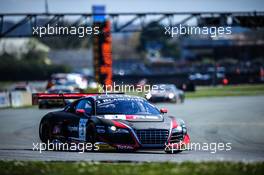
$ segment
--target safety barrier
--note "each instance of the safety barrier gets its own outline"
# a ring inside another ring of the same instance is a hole
[[[19,107],[28,106],[32,105],[32,97],[31,93],[27,92],[19,91],[12,91],[10,92],[0,92],[0,108],[9,107]]]
[[[8,92],[0,92],[0,108],[7,107],[11,106],[10,105],[10,93]]]

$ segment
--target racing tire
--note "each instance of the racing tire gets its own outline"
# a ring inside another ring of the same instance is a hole
[[[50,132],[50,128],[49,125],[47,121],[41,121],[39,128],[39,136],[40,140],[44,143],[49,143],[47,142],[51,140]]]
[[[173,103],[177,104],[177,97],[176,97],[169,102]]]
[[[95,148],[94,144],[96,143],[96,137],[97,139],[96,134],[96,128],[94,123],[91,122],[89,123],[88,124],[87,134],[88,132],[87,137],[88,142],[92,143],[93,147],[92,150],[96,149]]]
[[[56,144],[65,143],[60,140],[53,138],[52,138],[50,126],[49,127],[48,121],[41,121],[39,129],[39,136],[42,143],[45,143],[45,150],[48,151],[60,151],[60,147],[57,147]],[[52,148],[50,147],[51,145],[52,147]]]
[[[47,107],[43,104],[39,104],[39,109],[45,109]]]
[[[185,99],[185,97],[183,96],[181,97],[180,98],[180,103],[184,103]]]

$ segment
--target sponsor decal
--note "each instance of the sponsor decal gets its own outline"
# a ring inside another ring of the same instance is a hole
[[[78,131],[78,126],[68,126],[68,130],[71,132]]]
[[[131,120],[144,119],[159,119],[159,116],[143,115],[105,115],[100,117],[103,117],[102,118],[114,120],[113,119],[127,120]],[[99,117],[101,116],[97,116]]]
[[[104,118],[107,119],[117,119],[126,120],[126,115],[104,115]]]
[[[122,150],[132,150],[135,148],[133,146],[129,145],[124,145],[118,144],[116,145],[117,149]]]
[[[86,124],[88,120],[89,119],[80,119],[79,124],[79,140],[85,141],[86,139]]]

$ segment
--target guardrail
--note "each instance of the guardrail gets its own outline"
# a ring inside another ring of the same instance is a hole
[[[9,92],[0,92],[0,108],[11,107],[19,107],[28,106],[32,105],[32,94],[28,92],[18,91],[13,91]]]

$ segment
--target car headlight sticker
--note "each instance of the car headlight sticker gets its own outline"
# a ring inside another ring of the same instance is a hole
[[[128,133],[130,132],[126,129],[120,128],[118,128],[114,126],[110,126],[109,129],[110,132],[113,133]]]
[[[169,93],[168,97],[171,99],[174,98],[174,94],[173,93]]]
[[[151,93],[147,93],[149,94],[146,94],[146,99],[150,99],[152,97]]]
[[[172,129],[173,134],[175,132],[182,132],[183,130],[182,126],[178,125],[177,127]]]
[[[117,129],[115,126],[110,126],[112,127],[109,127],[111,131],[115,132]]]

